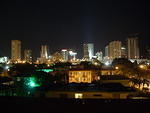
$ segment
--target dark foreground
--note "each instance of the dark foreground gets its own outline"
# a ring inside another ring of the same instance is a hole
[[[87,100],[65,99],[54,99],[36,98],[31,98],[13,97],[0,97],[0,105],[1,103],[0,112],[2,113],[3,110],[3,113],[11,112],[16,112],[23,113],[21,112],[30,113],[138,113],[136,112],[145,113],[143,112],[148,113],[150,110],[150,100],[117,100],[99,99],[93,100],[91,99]]]

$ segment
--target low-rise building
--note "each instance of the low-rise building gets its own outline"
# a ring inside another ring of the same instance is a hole
[[[127,99],[129,95],[135,94],[138,92],[134,89],[126,87],[119,83],[104,83],[102,84],[96,84],[98,85],[90,84],[70,84],[67,86],[65,86],[65,90],[63,87],[58,89],[58,88],[53,89],[53,88],[50,89],[45,92],[38,90],[37,91],[34,96],[37,97],[54,98],[60,98],[77,99]]]
[[[121,74],[120,70],[112,69],[101,69],[101,75],[120,75]]]
[[[78,69],[74,70],[69,70],[69,83],[74,83],[72,82],[77,83],[91,83],[93,81],[99,80],[99,71],[95,70],[91,70],[85,69],[87,70],[81,69],[76,70]]]

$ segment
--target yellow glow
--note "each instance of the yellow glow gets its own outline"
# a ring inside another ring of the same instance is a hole
[[[119,67],[115,67],[115,69],[119,69]]]
[[[69,83],[75,82],[78,83],[82,83],[80,82],[87,83],[91,83],[92,81],[92,72],[88,70],[82,71],[78,70],[80,71],[69,71]]]
[[[144,68],[144,65],[141,65],[138,67],[143,68]]]
[[[78,99],[82,99],[83,98],[83,94],[81,93],[75,93],[75,98]]]

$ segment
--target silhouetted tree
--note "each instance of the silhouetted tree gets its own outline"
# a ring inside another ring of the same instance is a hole
[[[15,74],[15,75],[27,73],[31,73],[35,71],[36,67],[35,69],[34,65],[30,64],[15,64],[14,66],[10,68],[10,74]]]
[[[116,66],[120,68],[118,70],[122,72],[123,75],[129,76],[134,75],[134,66],[132,62],[125,58],[117,58],[113,60],[112,65],[113,67],[117,67]]]
[[[1,67],[0,68],[0,75],[2,73],[4,69]]]

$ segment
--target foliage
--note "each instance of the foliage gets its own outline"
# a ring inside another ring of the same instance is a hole
[[[80,61],[80,66],[83,66],[85,70],[86,69],[93,69],[100,68],[102,66],[97,66],[93,64],[90,62],[86,61],[82,61],[81,63]]]
[[[42,71],[38,71],[38,72],[31,73],[33,74],[31,75],[37,79],[37,83],[44,86],[45,85],[49,85],[47,84],[53,83],[54,79],[53,76],[47,73]]]
[[[114,67],[118,66],[116,67],[119,67],[118,71],[121,71],[122,75],[128,76],[128,77],[132,75],[134,75],[135,71],[134,70],[134,64],[127,59],[125,58],[116,58],[118,59],[114,59],[112,63],[113,68]]]
[[[44,63],[42,64],[37,65],[37,68],[46,68],[47,66],[48,65]]]
[[[52,67],[55,68],[59,68],[59,67],[63,68],[73,65],[69,62],[67,62],[61,63],[63,62],[59,62],[55,63],[56,64]]]
[[[0,68],[0,73],[2,73],[4,69],[1,67]]]
[[[133,87],[135,87],[136,84],[140,89],[141,84],[142,85],[144,86],[146,84],[148,87],[150,82],[146,79],[133,78],[131,78],[130,81],[131,82]]]
[[[112,65],[113,66],[118,65],[122,65],[128,67],[133,68],[133,66],[134,66],[132,62],[125,58],[117,58],[113,60]]]
[[[31,73],[35,71],[35,69],[34,65],[30,64],[14,64],[14,66],[10,68],[10,74],[14,74],[15,72],[16,75],[21,74],[27,73]]]

